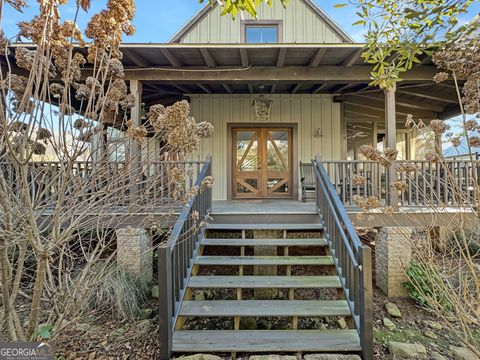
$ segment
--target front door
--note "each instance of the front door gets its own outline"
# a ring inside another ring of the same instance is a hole
[[[232,164],[232,198],[292,198],[292,128],[232,128],[233,155]]]

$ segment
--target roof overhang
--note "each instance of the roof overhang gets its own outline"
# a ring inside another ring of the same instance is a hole
[[[361,56],[364,44],[197,44],[122,44],[120,48],[124,55],[122,61],[125,68],[126,80],[141,80],[143,84],[143,101],[148,105],[159,103],[168,104],[194,94],[252,94],[261,92],[275,94],[334,94],[338,102],[343,102],[346,123],[355,123],[359,126],[351,131],[357,133],[364,125],[373,121],[384,122],[384,104],[382,90],[369,86],[371,66],[365,64]],[[399,121],[403,121],[407,113],[427,120],[433,118],[447,118],[459,113],[459,107],[454,85],[448,82],[441,84],[434,83],[433,79],[436,69],[429,57],[424,57],[420,63],[411,70],[402,75],[403,81],[398,84],[397,93],[397,112]],[[18,44],[11,47],[23,46],[32,47],[28,44]],[[78,52],[86,52],[86,48],[78,48]],[[10,56],[10,63],[14,65],[14,57]],[[83,76],[89,76],[88,66]]]

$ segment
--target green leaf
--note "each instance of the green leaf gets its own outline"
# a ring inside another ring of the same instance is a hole
[[[334,8],[342,8],[347,6],[349,4],[343,3],[341,4],[336,4],[335,3]]]

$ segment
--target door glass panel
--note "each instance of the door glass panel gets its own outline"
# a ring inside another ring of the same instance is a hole
[[[288,188],[288,178],[269,178],[268,181],[267,186],[269,190],[273,193],[288,193],[289,189]]]
[[[288,171],[289,158],[288,139],[289,131],[279,130],[277,131],[268,131],[267,140],[267,167],[269,171]]]
[[[258,167],[258,142],[257,135],[256,131],[237,131],[237,154],[236,158],[237,164],[237,169],[240,171],[257,171]]]
[[[237,182],[237,187],[236,192],[240,194],[252,194],[257,193],[258,189],[258,180],[256,179],[238,179]]]

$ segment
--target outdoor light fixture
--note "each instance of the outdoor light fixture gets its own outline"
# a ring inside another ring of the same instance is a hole
[[[259,88],[261,92],[260,96],[254,98],[253,103],[252,101],[252,106],[255,110],[256,118],[260,120],[265,120],[269,118],[272,104],[274,102],[271,100],[266,98],[263,93],[264,87],[262,84]]]

